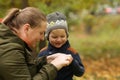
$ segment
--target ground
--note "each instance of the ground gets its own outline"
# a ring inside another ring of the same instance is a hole
[[[85,68],[86,70],[84,75],[81,77],[76,77],[76,79],[74,80],[120,80],[120,61],[119,63],[120,59],[119,57],[114,57],[116,58],[101,58],[96,60],[90,59],[83,59],[83,64],[84,62]]]

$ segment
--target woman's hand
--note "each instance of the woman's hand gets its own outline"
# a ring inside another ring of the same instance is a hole
[[[62,67],[67,66],[71,63],[73,59],[71,55],[70,54],[68,55],[61,53],[57,53],[49,56],[47,56],[47,62],[53,64],[59,71]]]

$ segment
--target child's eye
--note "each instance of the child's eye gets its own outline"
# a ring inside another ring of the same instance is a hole
[[[61,36],[61,38],[64,38],[66,36]]]
[[[53,38],[58,38],[54,36]]]

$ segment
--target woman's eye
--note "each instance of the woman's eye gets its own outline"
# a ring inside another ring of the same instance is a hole
[[[46,33],[44,32],[40,32],[40,35],[44,35]]]

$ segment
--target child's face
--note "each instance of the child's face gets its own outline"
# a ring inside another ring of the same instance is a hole
[[[67,40],[67,35],[64,29],[54,29],[56,30],[52,30],[49,35],[49,41],[51,44],[52,45],[57,48],[59,48],[63,45],[64,45]]]

